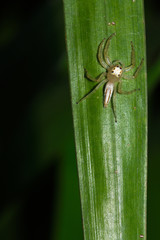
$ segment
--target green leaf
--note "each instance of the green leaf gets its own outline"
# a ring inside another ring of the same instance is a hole
[[[123,88],[125,91],[140,87],[140,91],[129,95],[123,95],[117,94],[116,98],[117,104],[117,123],[115,123],[111,102],[107,108],[103,108],[103,86],[87,99],[77,105],[76,102],[93,88],[95,84],[84,77],[84,67],[94,78],[105,70],[101,67],[96,58],[98,46],[103,39],[108,37],[116,31],[116,35],[111,41],[109,52],[111,60],[119,60],[127,66],[131,61],[131,49],[130,42],[133,41],[136,57],[136,66],[138,66],[142,58],[145,57],[145,43],[144,20],[143,4],[142,0],[115,1],[107,0],[64,0],[67,45],[69,64],[70,83],[74,125],[76,149],[78,168],[83,221],[84,235],[85,240],[125,240],[146,239],[146,188],[147,156],[147,101],[146,78],[146,66],[145,62],[142,69],[136,80],[124,81]],[[133,71],[127,75],[133,74]]]

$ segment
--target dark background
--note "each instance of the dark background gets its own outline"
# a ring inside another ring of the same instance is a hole
[[[1,114],[0,153],[0,240],[26,240],[31,239],[83,240],[79,195],[74,143],[68,78],[64,28],[63,4],[61,0],[31,1],[26,2],[20,1],[5,1],[0,7],[0,110]],[[149,135],[148,197],[148,240],[159,239],[160,193],[160,175],[159,171],[160,163],[160,113],[159,109],[160,91],[160,33],[159,29],[160,19],[158,1],[152,0],[145,1],[147,56],[148,71]]]

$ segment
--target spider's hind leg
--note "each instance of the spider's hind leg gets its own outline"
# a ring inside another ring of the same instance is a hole
[[[128,80],[135,79],[138,75],[142,67],[144,60],[144,59],[143,57],[139,65],[133,75],[134,76],[122,76],[123,79]]]
[[[133,77],[134,78],[136,78],[138,75],[142,67],[143,61],[144,63],[144,58],[142,58],[142,59],[134,74]]]
[[[103,81],[99,82],[93,90],[92,90],[78,101],[77,104],[78,104],[82,101],[89,97],[90,96],[95,92],[96,92],[99,87],[108,80],[104,79]]]
[[[101,73],[97,78],[94,78],[87,73],[89,72],[85,69],[84,68],[85,72],[84,76],[89,80],[94,82],[98,82],[102,81],[103,78],[106,77],[106,72]]]
[[[119,82],[117,91],[118,91],[119,94],[124,94],[128,95],[133,93],[134,92],[141,90],[139,89],[134,89],[130,91],[123,91],[122,88],[122,82]]]
[[[129,71],[133,68],[134,68],[135,64],[135,52],[134,47],[132,41],[131,43],[131,50],[132,48],[131,53],[131,64],[128,66],[124,68],[124,72],[128,72]]]

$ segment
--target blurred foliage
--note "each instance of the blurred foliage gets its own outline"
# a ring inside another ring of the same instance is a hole
[[[66,60],[64,38],[63,5],[61,1],[38,2],[31,5],[24,3],[18,3],[4,6],[2,19],[0,29],[1,37],[0,41],[1,51],[0,59],[1,65],[1,119],[2,123],[1,132],[1,184],[0,239],[64,239],[64,235],[68,239],[74,239],[77,234],[82,238],[81,216],[76,164],[73,135],[72,118],[69,96],[68,78]],[[72,225],[69,223],[73,221]]]
[[[36,1],[5,1],[1,4],[0,15],[0,59],[1,69],[0,73],[1,123],[0,147],[1,151],[0,186],[1,191],[0,206],[0,239],[6,240],[39,239],[54,239],[59,240],[66,239],[83,240],[77,173],[72,124],[72,118],[69,93],[67,65],[66,59],[63,8],[62,2],[58,0]],[[147,48],[149,79],[149,88],[154,80],[154,86],[149,96],[149,153],[148,198],[148,239],[157,239],[159,235],[160,195],[158,190],[160,182],[159,172],[159,148],[160,142],[159,138],[160,128],[159,124],[160,120],[159,102],[160,78],[159,71],[155,77],[156,69],[160,69],[159,62],[160,37],[157,26],[160,21],[159,11],[157,7],[158,1],[150,1],[145,1],[147,40]]]
[[[147,224],[148,234],[148,240],[157,239],[159,235],[159,221],[160,209],[159,205],[160,199],[160,192],[158,191],[160,183],[159,170],[160,163],[159,158],[160,160],[160,154],[159,150],[160,142],[159,136],[160,132],[160,111],[159,109],[160,97],[159,93],[160,89],[160,73],[159,75],[160,64],[159,60],[160,54],[160,32],[156,30],[160,21],[160,17],[158,7],[157,9],[158,4],[158,0],[151,1],[147,0],[145,3],[146,34],[147,44],[147,51],[148,73],[148,90],[149,94],[148,103],[148,125],[149,129],[148,140],[148,207],[147,214],[148,220]]]

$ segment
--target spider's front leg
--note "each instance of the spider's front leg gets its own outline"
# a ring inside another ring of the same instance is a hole
[[[103,68],[106,68],[104,69],[109,68],[107,67],[111,65],[111,62],[108,55],[108,50],[111,38],[115,35],[117,34],[115,33],[113,33],[107,40],[103,51],[103,44],[106,39],[104,38],[100,44],[98,50],[98,58],[99,62]]]
[[[103,55],[103,44],[106,39],[104,38],[100,44],[98,50],[98,55],[97,53],[98,60],[100,64],[103,68],[107,69],[108,65],[107,64],[104,60]]]
[[[117,34],[115,33],[114,33],[107,39],[104,49],[104,59],[108,66],[110,66],[112,64],[108,55],[108,51],[110,43],[111,38]]]
[[[119,82],[118,85],[118,89],[117,90],[119,94],[124,94],[128,95],[133,93],[134,92],[138,91],[141,89],[136,89],[129,91],[123,91],[122,88],[122,82]]]

